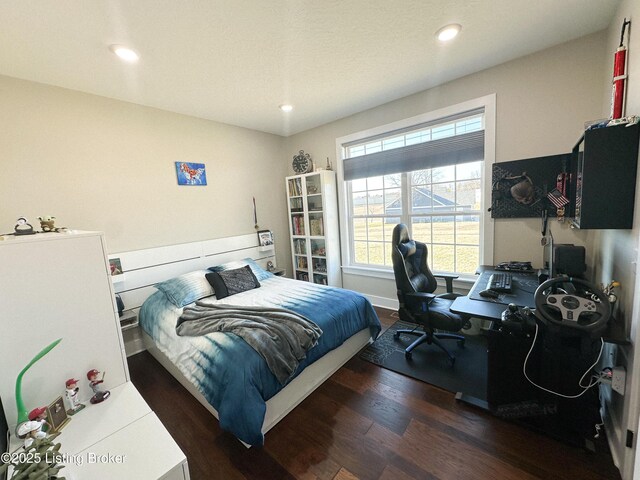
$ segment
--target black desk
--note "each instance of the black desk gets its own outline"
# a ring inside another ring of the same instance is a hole
[[[491,274],[497,272],[506,273],[487,266],[482,266],[478,268],[479,276],[467,296],[458,297],[454,301],[450,309],[454,312],[488,320],[500,320],[502,312],[506,309],[509,303],[514,303],[519,306],[527,306],[531,308],[536,307],[533,300],[535,290],[538,283],[537,274],[533,272],[529,273],[517,272],[509,272],[512,276],[512,293],[508,294],[501,294],[498,299],[482,298],[477,295],[478,292],[487,288],[488,279]]]
[[[501,315],[509,303],[535,308],[534,293],[538,285],[537,273],[508,272],[512,274],[512,292],[493,299],[478,297],[478,292],[487,288],[488,276],[497,271],[490,267],[479,267],[480,275],[467,296],[456,298],[451,307],[452,311],[495,321],[485,333],[487,337],[487,380],[486,401],[458,392],[456,399],[484,409],[501,418],[508,419],[576,446],[585,446],[591,450],[595,449],[591,441],[593,425],[599,421],[599,397],[597,388],[592,389],[582,396],[575,399],[562,398],[537,389],[524,377],[523,368],[526,356],[530,355],[527,366],[528,375],[537,383],[556,391],[572,395],[580,393],[577,382],[587,366],[593,362],[600,346],[600,339],[593,339],[584,343],[578,338],[561,338],[542,329],[537,338],[536,348],[531,349],[533,337],[532,333],[512,332],[501,327]]]
[[[534,299],[535,287],[538,282],[536,273],[510,272],[512,276],[512,294],[502,294],[498,299],[482,298],[476,294],[480,291],[486,289],[489,276],[495,272],[505,272],[495,269],[491,266],[480,266],[477,271],[480,275],[467,295],[456,298],[450,308],[453,313],[465,314],[472,317],[489,320],[500,320],[503,312],[509,303],[514,303],[519,306],[527,306],[534,309],[535,305]],[[627,332],[623,323],[612,316],[602,336],[605,342],[623,345],[630,345],[630,340]]]

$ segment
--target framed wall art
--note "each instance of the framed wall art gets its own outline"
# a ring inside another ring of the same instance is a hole
[[[205,164],[185,162],[175,162],[176,172],[177,173],[178,185],[199,186],[207,186]]]

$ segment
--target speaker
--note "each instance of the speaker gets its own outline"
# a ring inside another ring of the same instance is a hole
[[[572,244],[559,244],[553,246],[553,271],[554,275],[582,276],[586,272],[585,254],[585,248],[582,246],[575,246]]]

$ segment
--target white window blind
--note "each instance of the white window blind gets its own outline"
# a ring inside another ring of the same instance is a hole
[[[484,160],[484,139],[483,108],[462,113],[446,118],[373,137],[363,139],[353,143],[343,145],[346,154],[343,165],[345,181],[414,171],[479,161]]]

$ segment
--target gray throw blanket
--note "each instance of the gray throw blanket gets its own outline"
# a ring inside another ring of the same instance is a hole
[[[316,345],[322,331],[316,324],[305,317],[289,310],[276,308],[204,304],[198,301],[195,307],[186,307],[176,325],[176,331],[179,336],[199,336],[215,332],[229,332],[238,335],[265,359],[269,368],[283,386],[296,371],[300,361],[306,357],[306,352]]]

